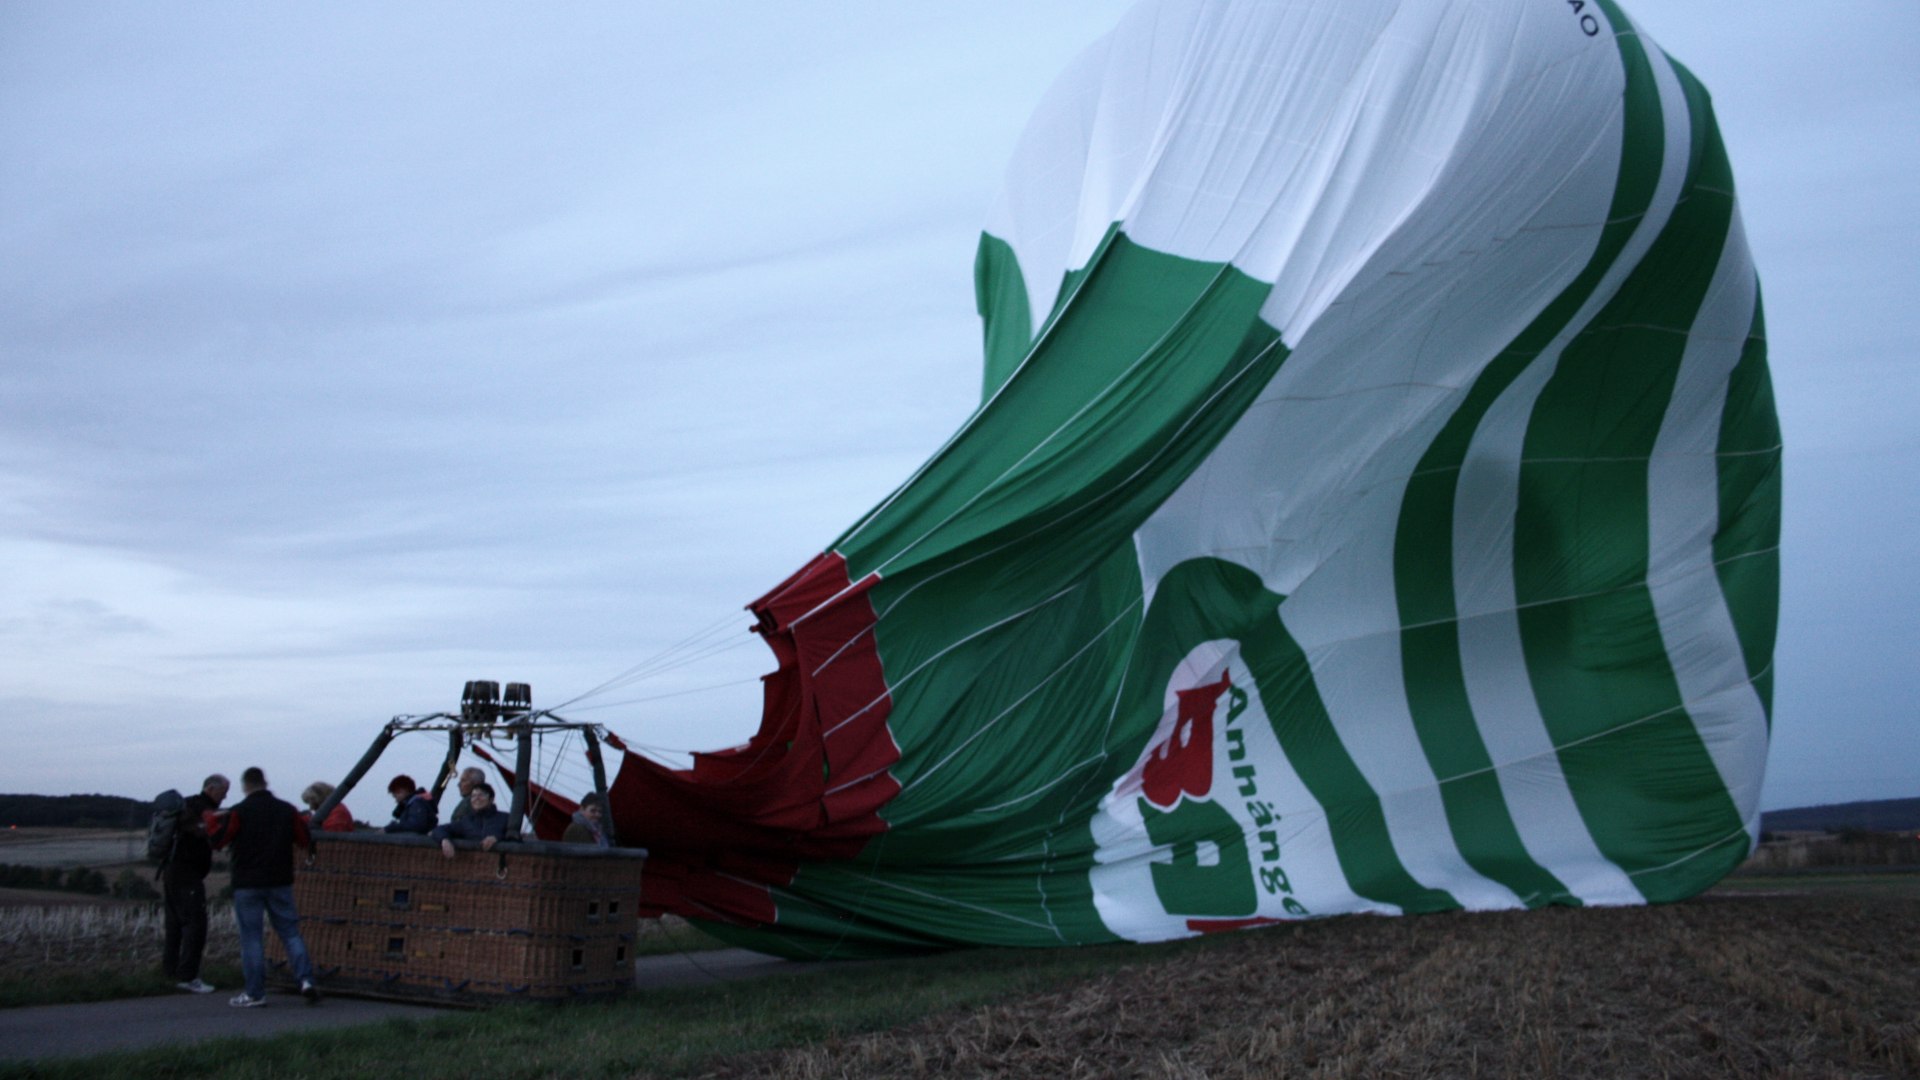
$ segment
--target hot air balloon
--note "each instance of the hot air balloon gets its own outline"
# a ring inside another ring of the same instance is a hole
[[[1060,75],[1021,136],[975,255],[985,365],[979,406],[930,459],[822,553],[748,607],[776,661],[754,738],[673,769],[621,744],[608,798],[620,841],[644,847],[643,910],[687,915],[740,944],[796,956],[843,956],[964,944],[1031,946],[1158,940],[1317,916],[1673,901],[1698,893],[1742,861],[1755,841],[1768,732],[1778,581],[1780,452],[1758,288],[1707,91],[1608,0],[1154,0],[1135,9]]]
[[[1232,3],[1144,3],[1061,74],[1021,137],[975,257],[986,356],[980,406],[918,472],[751,610],[778,660],[755,738],[677,771],[628,753],[611,793],[620,833],[652,851],[644,898],[762,949],[813,956],[962,943],[1031,946],[1162,939],[1310,916],[1673,901],[1701,891],[1743,860],[1756,840],[1777,606],[1780,456],[1757,281],[1707,91],[1611,2],[1314,0]]]

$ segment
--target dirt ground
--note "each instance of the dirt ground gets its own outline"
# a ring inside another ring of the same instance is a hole
[[[785,1052],[730,1059],[710,1077],[1000,1076],[1005,1077],[1909,1077],[1920,1075],[1920,901],[1911,896],[1807,895],[1706,896],[1687,903],[1660,907],[1334,919],[1212,938],[1067,990],[944,1016],[909,1027]]]

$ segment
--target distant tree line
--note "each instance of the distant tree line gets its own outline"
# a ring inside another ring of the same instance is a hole
[[[57,796],[26,794],[0,794],[0,829],[9,826],[59,826],[109,828],[133,828],[144,827],[153,804],[125,797],[100,794],[80,794]]]
[[[1920,832],[1920,798],[1865,801],[1771,811],[1762,813],[1762,830],[1767,833],[1786,831],[1823,831],[1837,833]]]

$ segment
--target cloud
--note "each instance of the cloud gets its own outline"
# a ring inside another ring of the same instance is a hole
[[[0,618],[0,637],[33,637],[72,648],[85,648],[96,643],[97,639],[125,635],[154,635],[160,632],[150,620],[117,612],[101,601],[82,597],[41,600],[24,614]]]

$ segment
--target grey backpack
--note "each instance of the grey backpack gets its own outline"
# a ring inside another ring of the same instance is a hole
[[[177,790],[169,789],[155,797],[149,821],[146,850],[148,862],[162,867],[171,860],[175,849],[179,819],[184,807],[185,800]]]

